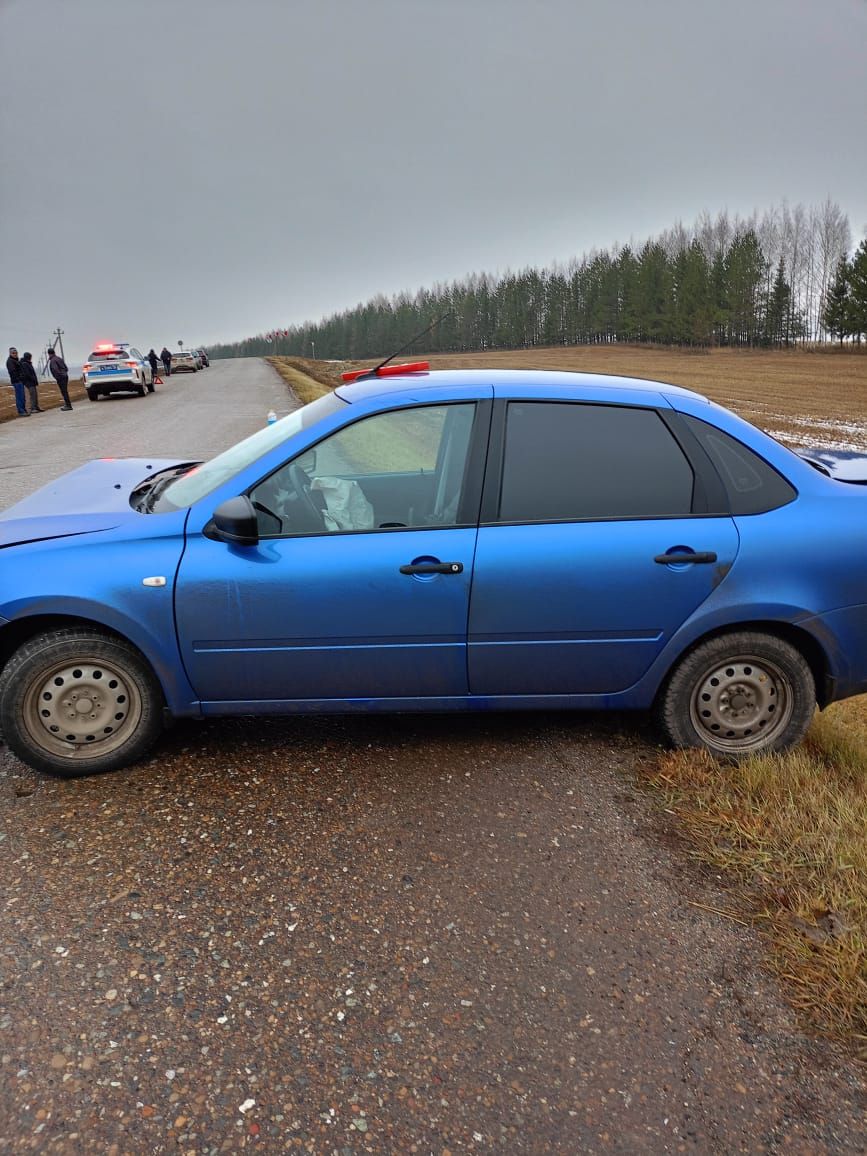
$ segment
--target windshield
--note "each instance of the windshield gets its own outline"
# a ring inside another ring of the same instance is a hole
[[[156,513],[188,507],[211,493],[226,481],[277,446],[347,404],[330,392],[272,424],[264,427],[249,437],[171,483],[159,496],[152,508]]]

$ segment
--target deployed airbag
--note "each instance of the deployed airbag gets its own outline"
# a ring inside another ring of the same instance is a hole
[[[333,531],[338,530],[366,530],[374,527],[374,510],[356,481],[338,477],[315,477],[311,484],[311,490],[322,494],[326,505],[323,515],[326,529]]]

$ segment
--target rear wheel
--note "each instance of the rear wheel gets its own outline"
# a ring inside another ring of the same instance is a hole
[[[127,641],[90,630],[70,628],[48,632],[31,639],[12,655],[0,677],[0,725],[10,749],[32,767],[60,777],[74,777],[117,769],[141,758],[161,734],[163,697],[158,682],[142,655]]]
[[[99,396],[98,391],[94,388],[88,386],[86,391],[88,397],[91,402],[96,402]]]
[[[685,656],[674,670],[660,694],[657,706],[657,719],[668,740],[676,747],[703,747],[718,755],[737,760],[751,755],[785,750],[799,742],[808,728],[817,704],[813,674],[801,653],[789,643],[769,634],[743,631],[707,640]]]
[[[143,397],[145,396],[146,392],[145,384],[142,382],[137,385],[136,390],[138,396]]]

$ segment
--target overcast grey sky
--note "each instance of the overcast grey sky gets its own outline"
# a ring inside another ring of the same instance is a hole
[[[128,340],[143,347],[230,340],[351,307],[362,299],[480,272],[562,261],[593,247],[643,238],[681,220],[688,224],[703,210],[747,214],[782,202],[817,204],[830,195],[849,215],[856,240],[867,225],[867,3],[863,0],[522,0],[0,0],[0,129],[2,133],[0,343],[38,350],[56,324],[64,328],[69,359],[80,360],[97,339]]]

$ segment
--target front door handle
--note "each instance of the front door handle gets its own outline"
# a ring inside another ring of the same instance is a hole
[[[655,556],[654,562],[661,564],[680,564],[699,563],[709,564],[717,562],[717,556],[716,552],[710,551],[698,552],[666,553]]]
[[[452,562],[430,563],[409,564],[400,566],[400,573],[409,575],[418,574],[460,574],[463,570],[463,565],[459,562]]]

